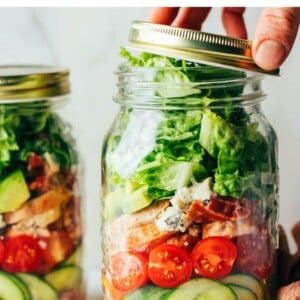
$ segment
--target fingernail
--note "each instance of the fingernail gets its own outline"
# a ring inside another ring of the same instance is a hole
[[[273,70],[279,67],[283,62],[286,57],[286,50],[284,46],[280,43],[274,40],[264,40],[266,41],[262,42],[258,49],[254,58],[257,65],[266,70]]]

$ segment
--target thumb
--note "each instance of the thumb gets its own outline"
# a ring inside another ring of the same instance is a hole
[[[300,20],[300,8],[285,7],[287,8],[272,7],[274,8],[265,8],[262,13],[258,22],[253,40],[252,53],[254,60],[258,66],[266,70],[273,70],[277,68],[285,61],[291,50],[297,34]]]

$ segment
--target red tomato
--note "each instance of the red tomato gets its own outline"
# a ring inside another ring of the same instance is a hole
[[[163,244],[156,247],[150,252],[149,257],[149,261],[148,274],[153,283],[161,287],[166,288],[171,288],[176,286],[186,281],[191,277],[192,271],[192,262],[191,258],[189,254],[184,248],[169,244]]]
[[[29,155],[28,162],[28,167],[29,171],[34,170],[32,169],[44,167],[44,162],[42,158],[40,157],[42,156],[37,155],[37,154],[33,152]]]
[[[5,271],[10,272],[33,272],[38,271],[42,263],[43,257],[43,251],[39,244],[38,240],[28,235],[20,235],[18,236],[10,237],[5,244],[5,246],[2,263],[2,267]]]
[[[234,239],[238,250],[237,264],[241,271],[249,273],[262,279],[265,279],[271,272],[274,258],[272,248],[271,242],[269,238],[265,236],[261,232],[256,234],[248,234],[239,236]]]
[[[117,290],[124,292],[129,292],[138,288],[144,285],[148,281],[147,270],[147,263],[146,259],[142,254],[130,252],[122,252],[114,255],[111,259],[111,279],[112,283]]]
[[[222,277],[226,275],[231,272],[233,264],[236,259],[237,255],[237,250],[235,245],[228,238],[222,237],[209,237],[199,241],[194,248],[191,255],[192,255],[193,266],[196,273],[200,276],[212,279],[217,279]]]
[[[0,236],[0,265],[2,263],[4,254],[4,248],[5,250],[4,245],[4,241]]]

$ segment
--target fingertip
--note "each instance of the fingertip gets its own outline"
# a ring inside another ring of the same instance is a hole
[[[300,15],[300,9],[291,7],[281,8],[274,7],[272,8],[265,8],[262,12],[257,24],[253,40],[252,53],[255,62],[262,68],[266,70],[273,70],[279,67],[285,61],[291,50],[296,37],[299,25]]]
[[[253,57],[256,64],[261,68],[265,70],[270,71],[274,70],[280,67],[282,63],[283,63],[287,56],[287,51],[285,47],[279,42],[275,40],[266,40],[262,42],[258,46],[255,52],[253,53]]]
[[[160,8],[156,8],[152,9],[148,18],[148,21],[154,23],[168,25],[170,25],[176,17],[177,14],[179,9],[178,7],[158,7]]]

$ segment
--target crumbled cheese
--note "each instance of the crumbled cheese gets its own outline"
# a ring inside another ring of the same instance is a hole
[[[212,182],[211,178],[209,177],[208,177],[200,183],[196,184],[191,187],[192,191],[192,196],[193,200],[203,200],[201,201],[209,200],[211,196],[212,192],[211,188]]]
[[[212,183],[211,182],[211,178],[209,177],[202,181],[202,182],[194,184],[190,187],[184,187],[177,190],[173,198],[170,200],[173,206],[183,211],[186,211],[189,207],[192,201],[197,200],[205,201],[206,200],[210,199],[212,191],[211,188]]]
[[[177,208],[171,206],[171,207],[166,208],[168,209],[162,213],[160,217],[156,220],[156,224],[158,228],[162,231],[179,231],[184,232],[191,223],[191,221],[187,218],[185,214],[183,213]]]

